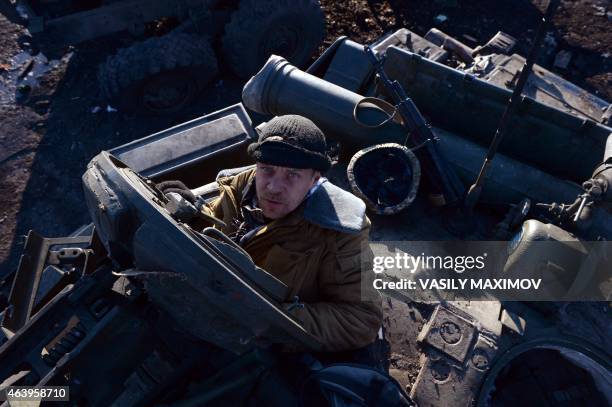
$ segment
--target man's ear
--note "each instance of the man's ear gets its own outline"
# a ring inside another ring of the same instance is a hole
[[[313,182],[317,182],[321,177],[321,172],[317,170],[313,170]]]

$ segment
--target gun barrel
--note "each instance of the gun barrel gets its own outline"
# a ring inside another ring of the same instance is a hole
[[[391,94],[406,128],[410,133],[412,146],[424,145],[424,149],[416,154],[422,162],[423,171],[430,184],[430,192],[434,194],[443,194],[446,205],[460,200],[465,191],[464,186],[437,147],[434,135],[417,107],[404,90],[398,81],[389,79],[383,67],[382,62],[366,44],[364,50],[370,59],[383,85]]]
[[[367,128],[359,125],[353,118],[354,107],[365,97],[300,70],[279,56],[271,56],[262,69],[250,79],[243,89],[242,96],[245,106],[259,113],[276,115],[289,114],[298,114],[309,118],[325,132],[326,136],[349,145],[360,146],[389,142],[403,143],[406,137],[406,130],[398,124],[391,121],[377,128]],[[364,108],[360,110],[359,119],[364,123],[369,124],[382,123],[389,115],[376,106],[365,104]]]

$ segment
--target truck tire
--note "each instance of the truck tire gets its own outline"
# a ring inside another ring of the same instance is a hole
[[[123,111],[162,114],[170,114],[178,111],[191,102],[200,90],[217,74],[218,68],[214,52],[207,39],[200,36],[182,33],[171,33],[162,37],[154,37],[120,50],[114,55],[109,57],[99,68],[98,79],[102,93],[108,98],[111,105]]]
[[[318,0],[242,0],[226,26],[222,42],[224,55],[230,69],[238,76],[242,78],[248,78],[258,71],[264,64],[271,54],[283,56],[293,64],[300,67],[304,66],[320,44],[325,34],[325,19]]]

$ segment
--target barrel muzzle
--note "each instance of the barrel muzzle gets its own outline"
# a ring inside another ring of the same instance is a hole
[[[242,95],[242,99],[245,106],[258,113],[265,114],[274,114],[267,109],[269,104],[266,103],[268,92],[270,88],[269,83],[278,75],[283,75],[283,70],[295,68],[284,58],[276,55],[271,55],[268,60],[258,73],[249,79],[243,88]]]

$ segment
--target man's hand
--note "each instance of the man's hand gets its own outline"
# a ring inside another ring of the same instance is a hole
[[[177,220],[188,223],[193,227],[200,230],[207,225],[214,225],[223,229],[226,225],[222,220],[218,219],[206,210],[203,200],[197,198],[185,184],[180,181],[165,181],[157,184],[157,188],[169,199],[164,208]],[[204,224],[196,221],[196,219],[203,220]]]
[[[183,182],[176,180],[170,180],[161,182],[156,185],[159,190],[164,194],[175,193],[179,195],[193,205],[195,205],[197,198],[191,191]]]

